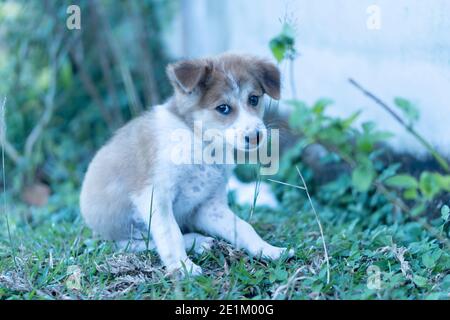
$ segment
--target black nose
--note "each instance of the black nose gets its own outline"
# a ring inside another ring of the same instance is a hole
[[[250,144],[250,143],[257,146],[260,144],[262,136],[262,133],[258,130],[256,130],[252,136],[251,138],[249,135],[247,135],[244,137],[246,144]]]

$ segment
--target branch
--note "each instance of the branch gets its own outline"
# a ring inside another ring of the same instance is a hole
[[[427,221],[422,221],[424,220],[419,218],[421,217],[409,215],[412,209],[400,198],[396,198],[391,195],[389,190],[380,182],[375,180],[373,184],[388,200],[392,205],[398,208],[408,215],[412,219],[420,224],[445,245],[450,248],[450,241],[446,238],[441,236]],[[353,169],[356,167],[357,163],[352,159],[341,152],[337,149],[327,144],[322,141],[318,140],[317,142],[322,145],[326,149],[331,152],[338,154],[340,158],[344,161]]]
[[[158,104],[160,100],[156,83],[154,76],[155,73],[153,61],[154,61],[152,53],[149,49],[148,42],[150,38],[148,31],[154,28],[146,28],[144,16],[143,18],[142,13],[142,9],[138,7],[137,2],[131,2],[132,13],[133,13],[138,31],[138,35],[137,36],[140,47],[140,52],[142,55],[142,61],[143,67],[138,69],[142,75],[146,84],[144,89],[146,98],[146,103],[152,105],[152,106]]]
[[[65,44],[63,46],[64,32],[60,30],[60,33],[56,36],[54,41],[49,43],[49,47],[50,75],[50,81],[49,88],[44,99],[44,112],[33,129],[26,139],[24,150],[24,158],[28,159],[31,156],[34,146],[50,121],[53,115],[56,105],[55,101],[57,84],[57,77],[58,71],[63,59],[76,42],[76,37],[66,39]]]
[[[62,41],[62,36],[59,36],[56,41],[49,45],[49,60],[51,61],[50,80],[49,88],[45,97],[44,102],[44,112],[31,132],[28,136],[25,143],[24,153],[24,157],[28,159],[31,155],[33,148],[35,144],[38,140],[44,129],[48,124],[53,114],[55,107],[55,99],[57,83],[57,74],[60,62],[60,56],[58,56],[58,51],[61,45]]]
[[[113,120],[101,96],[88,72],[87,72],[85,64],[81,61],[77,53],[75,52],[75,48],[69,52],[74,62],[80,73],[80,78],[81,82],[88,93],[91,97],[94,102],[97,106],[103,118],[110,129],[114,128]],[[82,43],[80,42],[79,48],[82,48]]]
[[[114,83],[113,76],[111,70],[110,62],[106,54],[107,50],[106,45],[105,47],[104,39],[98,39],[99,53],[100,51],[99,57],[101,69],[102,69],[103,77],[105,80],[109,95],[113,104],[112,107],[112,118],[114,118],[114,122],[118,125],[123,125],[124,121],[122,114],[120,111],[120,104],[116,88]]]
[[[443,169],[448,173],[450,173],[450,168],[447,162],[431,144],[420,134],[410,125],[405,122],[394,110],[379,98],[369,91],[364,88],[358,83],[354,80],[350,78],[349,81],[353,86],[359,90],[365,95],[371,99],[377,104],[386,110],[390,114],[392,115],[394,119],[398,122],[411,134],[427,149]]]
[[[107,41],[111,50],[116,63],[118,64],[127,95],[128,99],[130,103],[130,107],[132,114],[136,116],[141,113],[144,109],[139,99],[135,85],[129,69],[125,62],[125,59],[116,40],[113,36],[111,32],[111,27],[101,7],[100,3],[96,0],[94,3],[94,9],[95,14],[99,17],[100,22],[104,29]]]

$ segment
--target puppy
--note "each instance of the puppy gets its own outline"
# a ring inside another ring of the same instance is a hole
[[[176,143],[171,139],[174,132],[183,132],[182,137],[192,139],[184,144],[188,153],[200,142],[197,131],[199,125],[208,130],[213,130],[212,141],[222,141],[227,146],[233,146],[225,151],[227,159],[232,159],[235,151],[253,151],[266,142],[265,126],[262,120],[264,109],[264,93],[277,100],[280,96],[280,73],[276,66],[269,62],[255,57],[230,54],[224,54],[213,58],[182,61],[168,66],[167,74],[174,89],[174,95],[164,104],[156,106],[118,130],[111,140],[98,151],[89,166],[82,185],[80,200],[81,212],[87,225],[101,238],[115,241],[119,246],[138,251],[148,248],[147,234],[151,236],[151,247],[156,249],[163,263],[169,272],[182,269],[196,275],[201,274],[201,269],[189,259],[186,252],[192,249],[198,254],[211,247],[213,239],[204,235],[221,238],[246,251],[253,256],[261,256],[268,259],[279,259],[287,249],[273,246],[264,241],[247,222],[236,216],[228,207],[226,189],[227,181],[234,167],[234,163],[212,164],[204,162],[177,163]],[[291,249],[286,255],[293,254]]]

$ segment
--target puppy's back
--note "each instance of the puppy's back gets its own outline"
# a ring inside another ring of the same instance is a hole
[[[129,238],[134,210],[130,200],[130,194],[138,191],[145,186],[151,174],[152,163],[155,157],[156,152],[155,148],[156,144],[153,130],[154,118],[152,112],[148,112],[133,120],[120,129],[116,133],[95,155],[88,168],[82,185],[80,197],[80,205],[81,213],[87,224],[93,231],[104,239],[118,240]]]

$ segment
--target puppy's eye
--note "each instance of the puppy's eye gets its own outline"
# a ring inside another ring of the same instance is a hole
[[[249,97],[249,104],[252,106],[257,106],[259,101],[259,97],[254,95],[253,95]]]
[[[220,113],[224,115],[227,115],[231,113],[232,109],[229,105],[225,104],[221,105],[217,107],[216,106],[216,110]]]

